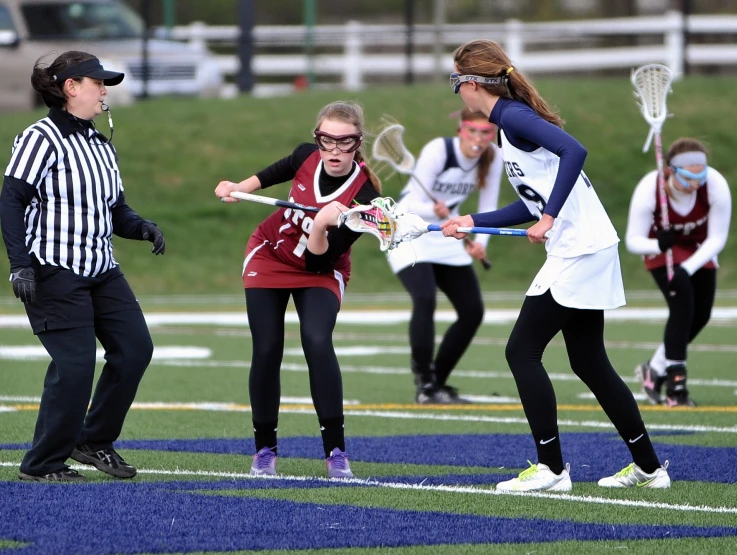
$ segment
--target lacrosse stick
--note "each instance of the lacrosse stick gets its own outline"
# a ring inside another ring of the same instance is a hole
[[[387,163],[396,171],[405,175],[410,175],[433,203],[437,204],[437,200],[434,196],[417,177],[414,173],[416,161],[414,156],[409,151],[404,144],[403,139],[404,128],[401,124],[395,123],[384,128],[375,139],[372,146],[372,156],[375,160]],[[485,256],[479,261],[487,271],[491,268],[491,264]],[[469,238],[465,238],[464,241],[467,245],[472,243]]]
[[[654,140],[657,169],[657,178],[658,196],[661,213],[661,227],[667,231],[670,227],[668,212],[668,204],[664,176],[661,131],[663,124],[667,116],[667,94],[671,92],[672,72],[668,67],[660,64],[649,64],[634,70],[631,77],[641,114],[650,127],[647,139],[642,151],[646,153],[649,148],[651,140]],[[665,251],[666,267],[668,282],[673,278],[673,257],[672,248]]]
[[[228,196],[241,200],[245,200],[273,206],[302,210],[306,212],[318,212],[320,208],[303,205],[301,204],[253,194],[244,192],[232,191]]]

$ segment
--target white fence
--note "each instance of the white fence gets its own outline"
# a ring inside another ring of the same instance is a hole
[[[366,25],[353,21],[340,26],[316,26],[311,31],[303,26],[258,26],[253,29],[254,51],[251,68],[259,84],[274,78],[293,78],[311,73],[319,80],[326,77],[349,90],[359,90],[374,76],[402,76],[410,69],[416,75],[425,76],[452,71],[452,49],[466,41],[477,38],[489,38],[502,43],[516,66],[531,74],[580,72],[614,69],[629,69],[645,63],[659,62],[668,65],[677,76],[683,73],[684,59],[690,66],[737,66],[737,46],[728,40],[737,36],[737,16],[717,15],[692,15],[685,19],[679,11],[669,11],[660,16],[530,23],[511,20],[501,23],[477,24],[418,25],[413,28],[413,42],[416,51],[410,59],[403,53],[408,31],[404,25]],[[190,25],[174,27],[170,33],[160,28],[156,34],[190,42],[195,49],[217,44],[234,46],[239,41],[240,29],[234,26],[211,26],[195,23]],[[239,71],[240,63],[236,55],[220,55],[218,60],[224,75],[234,75]],[[612,37],[626,37],[631,46],[605,46]],[[310,43],[316,54],[308,56],[303,50]],[[289,53],[270,53],[280,48],[287,48]],[[694,39],[684,43],[685,31]]]

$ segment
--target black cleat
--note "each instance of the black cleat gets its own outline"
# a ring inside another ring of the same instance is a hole
[[[137,472],[135,468],[124,461],[123,459],[112,447],[98,450],[94,450],[86,445],[79,445],[74,450],[71,456],[72,459],[83,464],[92,465],[102,472],[118,478],[128,479],[136,476]]]
[[[77,471],[70,468],[65,468],[65,469],[39,476],[27,474],[23,472],[19,472],[19,479],[24,481],[47,482],[85,482],[89,481],[89,478],[78,473]]]
[[[688,390],[686,386],[687,376],[685,364],[677,364],[668,367],[666,370],[666,392],[665,405],[671,407],[681,406],[690,407],[695,407],[696,405],[694,401],[690,399]]]

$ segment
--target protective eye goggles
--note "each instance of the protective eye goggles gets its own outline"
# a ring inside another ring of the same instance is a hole
[[[464,75],[457,73],[450,73],[450,85],[456,95],[459,93],[460,87],[464,82],[475,82],[487,85],[498,85],[505,84],[507,78],[506,76],[494,77],[485,77],[473,75]]]
[[[465,138],[489,141],[493,140],[495,131],[495,126],[488,124],[476,124],[469,122],[462,122],[460,125],[460,132]]]
[[[320,150],[327,151],[332,151],[336,148],[343,153],[350,153],[356,151],[361,145],[363,137],[361,134],[351,134],[336,136],[317,130],[312,133],[316,144]]]
[[[706,182],[708,167],[707,165],[700,173],[692,173],[681,167],[671,166],[671,168],[680,184],[686,188],[691,188],[691,181],[697,181],[699,186],[703,186]]]

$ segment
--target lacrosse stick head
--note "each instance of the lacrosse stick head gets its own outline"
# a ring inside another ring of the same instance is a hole
[[[395,221],[395,215],[396,205],[390,197],[372,199],[371,205],[360,205],[352,208],[342,214],[339,221],[339,226],[344,225],[353,231],[372,234],[379,239],[381,251],[386,251],[394,247]]]
[[[645,150],[649,147],[649,143],[653,133],[659,133],[667,116],[667,96],[671,89],[673,77],[672,71],[666,66],[661,64],[650,64],[639,67],[632,72],[631,80],[641,113],[651,129],[646,145]]]
[[[410,174],[414,171],[415,163],[415,158],[407,149],[404,144],[403,139],[404,128],[401,124],[395,123],[383,128],[375,139],[372,146],[372,156],[375,160],[387,163],[395,170],[404,174]]]

